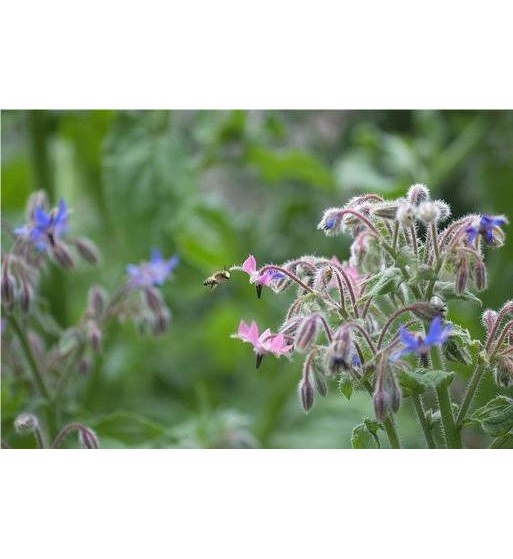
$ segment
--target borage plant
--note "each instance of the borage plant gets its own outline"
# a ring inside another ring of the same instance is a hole
[[[330,379],[336,379],[342,393],[349,399],[354,389],[366,390],[373,399],[375,419],[366,419],[353,430],[352,447],[380,447],[380,431],[385,432],[391,447],[400,448],[400,441],[395,416],[404,398],[411,399],[428,447],[462,448],[462,429],[469,425],[480,425],[493,439],[491,447],[512,446],[513,400],[503,395],[496,396],[483,407],[471,413],[471,405],[482,376],[491,371],[499,388],[513,385],[513,301],[509,301],[497,312],[488,309],[482,316],[486,334],[483,340],[472,340],[468,331],[450,320],[446,306],[451,299],[459,299],[480,302],[474,292],[487,288],[487,272],[484,259],[485,248],[501,247],[505,239],[501,227],[508,222],[504,216],[466,215],[447,224],[451,212],[447,203],[431,199],[426,185],[414,184],[405,197],[390,202],[375,194],[358,195],[344,206],[327,209],[317,227],[329,237],[348,232],[353,238],[350,258],[346,261],[307,255],[281,264],[258,267],[252,254],[242,265],[230,268],[248,273],[259,298],[265,285],[278,294],[295,287],[295,294],[282,324],[274,334],[267,328],[261,335],[256,323],[241,322],[236,337],[253,345],[258,368],[266,354],[290,357],[297,353],[304,358],[299,389],[301,402],[306,412],[312,408],[316,394],[326,396]],[[450,366],[453,361],[474,368],[465,391],[458,399],[449,389],[455,376]]]
[[[2,303],[2,379],[12,376],[28,386],[32,397],[30,401],[21,403],[23,410],[14,421],[15,431],[20,434],[32,434],[38,447],[59,448],[70,434],[78,432],[79,442],[84,448],[99,448],[99,439],[91,428],[77,421],[62,425],[64,416],[69,415],[80,395],[79,376],[85,376],[94,366],[95,357],[102,352],[104,329],[110,320],[131,321],[143,332],[158,336],[167,329],[171,315],[158,287],[164,283],[178,263],[176,255],[166,261],[158,250],[153,249],[150,262],[126,266],[127,277],[111,295],[102,285],[92,285],[89,289],[85,308],[77,324],[63,329],[54,320],[51,310],[40,294],[39,286],[41,277],[52,264],[69,272],[76,267],[76,254],[91,264],[99,264],[100,253],[90,240],[69,236],[69,209],[62,198],[57,207],[50,210],[45,192],[39,190],[29,198],[26,210],[26,224],[11,231],[14,241],[12,247],[2,255],[1,285]],[[2,439],[2,447],[8,447],[8,442]]]

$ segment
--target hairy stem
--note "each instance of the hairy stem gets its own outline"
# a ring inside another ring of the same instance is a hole
[[[412,394],[412,400],[420,423],[425,436],[426,441],[429,449],[436,448],[425,414],[423,403],[420,395],[416,394]]]
[[[485,368],[477,364],[468,383],[456,421],[456,425],[460,430],[462,427],[468,410],[471,404],[476,391],[483,375]]]
[[[401,447],[400,441],[398,435],[395,424],[394,418],[392,414],[390,414],[383,420],[383,425],[387,434],[390,444],[393,449],[400,449]]]

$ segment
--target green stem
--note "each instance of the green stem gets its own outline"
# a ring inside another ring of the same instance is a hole
[[[394,261],[401,271],[401,272],[406,280],[410,280],[410,276],[407,270],[405,265],[397,261],[397,254],[395,250],[386,242],[382,240],[382,245],[385,250],[390,254]],[[418,300],[422,300],[422,295],[420,291],[416,285],[409,285],[410,289]]]
[[[431,430],[429,427],[425,414],[423,403],[420,395],[416,394],[412,394],[412,398],[417,415],[425,436],[428,448],[436,448],[432,435]]]
[[[447,448],[461,448],[461,442],[457,428],[454,419],[451,400],[447,384],[437,386],[436,391],[446,443]],[[439,347],[434,347],[431,353],[434,369],[443,369],[443,364]]]
[[[470,406],[485,369],[477,364],[468,383],[462,402],[456,421],[457,426],[460,430],[462,427],[468,410]]]
[[[383,424],[392,448],[396,449],[400,449],[401,447],[399,439],[396,428],[394,419],[392,415],[389,415],[384,419]]]
[[[39,391],[48,403],[50,400],[50,395],[47,387],[45,383],[43,375],[40,369],[31,347],[21,327],[16,319],[13,315],[9,315],[9,320],[14,331],[22,347],[36,383]]]

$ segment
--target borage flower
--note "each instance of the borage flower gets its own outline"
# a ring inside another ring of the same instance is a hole
[[[400,332],[400,341],[405,347],[392,355],[392,359],[396,360],[410,353],[415,353],[424,359],[434,346],[441,346],[447,340],[453,327],[449,324],[442,326],[441,317],[436,316],[432,321],[426,336],[424,337],[418,334],[414,334],[401,327]]]
[[[240,268],[250,276],[250,283],[256,284],[257,297],[260,298],[262,289],[262,287],[270,285],[273,280],[283,279],[284,274],[276,270],[268,269],[263,274],[259,272],[255,259],[253,255],[249,255]]]
[[[150,262],[144,262],[139,265],[130,264],[125,268],[129,276],[128,283],[130,287],[139,288],[151,287],[157,285],[162,285],[178,263],[179,259],[177,255],[172,256],[169,260],[165,260],[158,249],[152,249]]]
[[[479,220],[475,220],[466,230],[468,242],[472,243],[478,235],[482,235],[488,244],[490,245],[494,243],[494,232],[496,233],[502,225],[507,224],[507,219],[502,216],[493,216],[483,215]]]
[[[67,231],[68,209],[63,199],[61,198],[57,207],[47,213],[42,206],[36,206],[32,214],[32,219],[30,223],[19,228],[15,229],[15,234],[28,238],[33,242],[37,249],[43,250],[49,246],[55,247],[55,241]]]
[[[237,334],[233,334],[231,337],[240,339],[245,342],[251,343],[256,354],[256,367],[259,367],[265,354],[271,353],[277,357],[285,355],[292,349],[292,345],[287,345],[283,333],[273,334],[268,328],[259,336],[259,330],[255,320],[248,326],[245,322],[241,320]]]

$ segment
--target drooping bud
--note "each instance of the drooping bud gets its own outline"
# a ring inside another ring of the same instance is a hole
[[[98,249],[92,242],[87,239],[83,238],[74,239],[74,243],[77,250],[81,257],[89,263],[94,265],[99,263],[101,258],[100,253]]]
[[[286,336],[294,336],[296,332],[297,328],[302,321],[303,317],[294,317],[285,321],[279,329],[278,332],[283,334]]]
[[[456,267],[455,284],[455,291],[457,294],[461,294],[465,291],[467,284],[469,272],[468,263],[467,259],[465,257],[461,257]]]
[[[79,438],[79,442],[84,448],[89,449],[99,449],[99,441],[97,436],[94,431],[89,428],[85,426],[81,425],[79,429],[78,438]]]
[[[327,372],[332,375],[335,375],[341,371],[347,370],[351,367],[352,363],[353,344],[352,329],[349,327],[342,325],[335,333],[326,353],[326,360]]]
[[[333,269],[329,266],[322,266],[317,272],[314,279],[313,284],[313,289],[320,292],[326,289],[330,283],[333,277]]]
[[[59,241],[55,240],[52,249],[52,253],[57,263],[65,269],[70,270],[74,268],[74,262],[70,252],[67,246]]]
[[[162,313],[165,308],[165,304],[159,291],[152,287],[145,287],[144,292],[145,300],[148,306],[153,312],[153,313],[158,314]]]
[[[355,265],[360,265],[367,253],[369,245],[369,236],[367,232],[360,232],[356,237],[353,242],[351,246],[351,260],[353,260]]]
[[[14,425],[15,431],[20,434],[27,434],[36,432],[39,428],[39,423],[38,419],[35,415],[28,413],[22,413],[15,418]]]
[[[371,210],[371,214],[379,217],[391,220],[396,220],[397,211],[399,206],[398,200],[393,202],[389,202],[379,203],[372,206]]]
[[[373,404],[376,417],[378,421],[382,422],[388,414],[391,404],[391,398],[389,394],[382,389],[377,391],[373,395]]]
[[[444,221],[450,217],[452,212],[450,206],[445,201],[441,200],[435,200],[434,204],[438,207],[439,213],[439,221]]]
[[[412,204],[406,201],[402,201],[398,206],[396,216],[397,221],[402,225],[406,227],[413,225],[415,217],[415,213],[414,208]]]
[[[422,203],[430,199],[430,193],[428,188],[425,184],[417,183],[411,185],[408,191],[407,195],[407,199],[412,205],[417,206]]]
[[[171,318],[171,314],[168,308],[163,308],[160,312],[155,314],[152,323],[152,330],[155,335],[160,335],[164,333],[167,329],[169,325]]]
[[[439,207],[435,202],[430,201],[426,201],[419,204],[416,212],[417,218],[425,224],[436,223],[440,218],[441,213]]]
[[[502,387],[507,388],[513,385],[513,357],[510,355],[504,355],[499,357],[497,364],[493,372],[495,381],[498,386]]]
[[[312,408],[314,401],[314,389],[308,377],[309,376],[304,376],[299,384],[299,393],[302,405],[305,412],[307,412]]]
[[[9,269],[10,263],[9,259],[9,255],[7,255],[2,263],[1,280],[1,291],[2,303],[7,306],[11,305],[14,301],[15,295],[15,280],[11,273]]]
[[[294,342],[295,349],[300,352],[306,352],[316,340],[319,328],[319,317],[317,314],[313,314],[303,319],[296,331]]]
[[[411,306],[411,310],[413,314],[423,320],[430,321],[437,316],[443,316],[444,312],[443,311],[444,307],[431,303],[420,302],[416,302]]]
[[[493,309],[488,309],[483,312],[481,319],[481,321],[483,325],[486,329],[489,334],[492,330],[494,326],[497,319],[498,314],[497,312],[492,310]]]
[[[88,295],[88,300],[87,313],[91,316],[97,318],[101,317],[105,309],[108,296],[107,293],[103,287],[97,285],[93,285],[89,290]]]
[[[467,349],[462,343],[458,344],[455,336],[450,336],[444,344],[443,343],[442,350],[443,354],[446,359],[453,362],[457,362],[465,364],[472,364],[472,357],[470,353]]]
[[[87,357],[83,357],[78,361],[77,366],[77,370],[79,374],[84,375],[88,374],[91,368],[91,362]]]
[[[88,320],[86,324],[86,334],[87,340],[89,344],[93,350],[98,353],[101,351],[102,339],[102,333],[98,323],[94,320]]]
[[[474,275],[474,279],[476,287],[479,291],[486,289],[487,285],[487,271],[483,261],[480,259],[475,260]]]
[[[388,373],[385,382],[390,398],[391,407],[393,412],[397,412],[400,408],[401,398],[402,393],[398,382],[396,376],[392,371],[388,371]]]
[[[34,298],[34,293],[32,288],[28,281],[22,281],[21,283],[20,302],[20,306],[21,310],[24,314],[28,314],[30,310],[32,302]]]
[[[317,229],[323,230],[327,236],[335,236],[340,232],[340,228],[342,219],[342,208],[328,208],[324,213],[322,218],[317,227]]]

